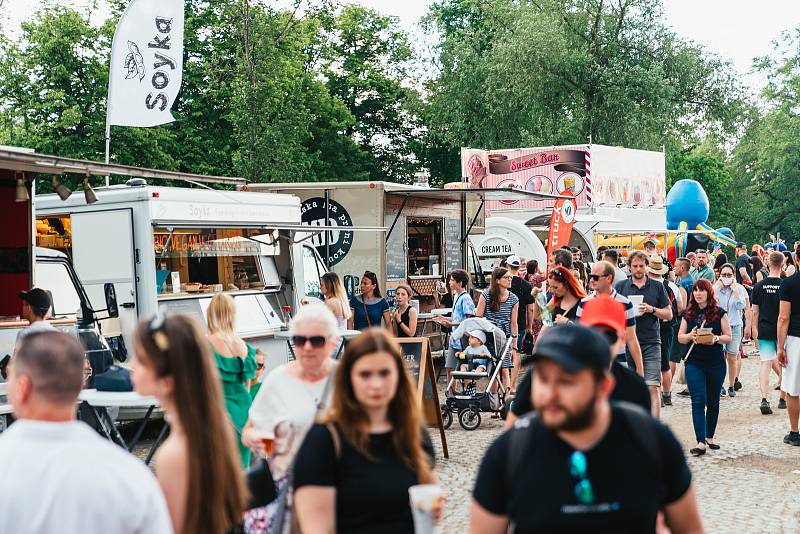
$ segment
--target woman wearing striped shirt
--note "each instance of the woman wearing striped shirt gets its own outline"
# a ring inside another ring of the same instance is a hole
[[[497,267],[493,270],[490,287],[481,293],[476,311],[475,316],[485,318],[503,331],[506,336],[517,338],[518,334],[518,325],[517,321],[519,300],[510,290],[512,284],[513,276],[505,267]],[[511,354],[504,354],[503,359],[503,383],[513,392],[515,385],[510,384],[510,370],[513,366]],[[512,347],[517,346],[512,343]]]

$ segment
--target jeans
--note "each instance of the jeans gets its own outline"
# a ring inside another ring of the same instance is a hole
[[[692,420],[697,443],[705,443],[706,439],[714,437],[719,415],[720,393],[723,382],[726,375],[726,363],[724,358],[711,362],[693,360],[691,356],[685,363],[685,370],[686,384],[689,390],[691,398]]]

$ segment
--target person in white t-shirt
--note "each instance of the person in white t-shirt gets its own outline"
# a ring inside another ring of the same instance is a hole
[[[172,528],[164,497],[153,475],[143,463],[122,448],[103,439],[86,424],[75,420],[75,407],[84,377],[84,351],[75,338],[60,332],[35,332],[24,337],[11,364],[7,392],[17,419],[0,437],[0,532],[42,534],[56,533],[106,534],[170,534]]]
[[[16,338],[15,347],[20,344],[21,340],[27,335],[37,332],[46,331],[55,331],[56,329],[45,319],[51,306],[51,299],[49,294],[42,289],[34,287],[28,291],[20,291],[18,295],[22,302],[21,318],[29,321],[29,326],[19,331]]]

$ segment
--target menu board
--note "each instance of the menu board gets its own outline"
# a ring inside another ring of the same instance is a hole
[[[407,259],[406,250],[406,217],[401,215],[398,219],[386,244],[386,276],[387,280],[406,280]],[[397,213],[387,213],[385,216],[385,224],[387,228],[391,227],[392,223],[395,219]]]
[[[449,458],[441,411],[436,384],[436,380],[430,348],[427,338],[403,338],[397,340],[403,352],[404,363],[413,383],[417,384],[417,395],[420,402],[421,411],[429,426],[438,427],[443,450],[444,457]]]
[[[446,274],[460,268],[466,268],[462,264],[461,223],[460,218],[446,218],[444,222],[444,244],[443,248],[445,256],[445,268],[442,274]]]

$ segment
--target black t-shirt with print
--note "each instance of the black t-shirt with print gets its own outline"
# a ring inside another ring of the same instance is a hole
[[[782,279],[778,277],[768,277],[755,284],[752,295],[752,304],[758,306],[759,317],[758,324],[758,338],[766,340],[777,340],[777,321],[779,313],[779,306],[780,300],[779,293]]]
[[[529,441],[530,450],[524,453],[525,462],[514,469],[514,479],[508,483],[507,477],[511,432],[502,433],[489,448],[481,463],[473,494],[474,498],[483,508],[496,515],[508,516],[515,525],[515,534],[539,532],[591,532],[595,533],[654,532],[658,512],[667,504],[675,502],[685,494],[691,483],[691,476],[682,448],[672,433],[660,422],[653,420],[653,429],[658,432],[660,462],[656,462],[634,439],[618,408],[613,408],[611,424],[605,436],[590,450],[584,451],[587,462],[587,478],[591,484],[594,497],[592,504],[581,504],[576,497],[575,487],[579,480],[570,474],[570,458],[574,449],[550,430],[538,425],[537,435]]]
[[[782,280],[779,292],[780,300],[791,303],[791,311],[790,320],[788,328],[788,336],[800,337],[800,270],[789,277]]]
[[[297,455],[294,473],[294,487],[311,486],[331,486],[336,488],[336,523],[338,532],[359,533],[397,534],[413,532],[413,522],[409,503],[408,488],[419,483],[417,476],[401,459],[394,445],[392,433],[370,434],[370,450],[373,460],[368,459],[352,446],[340,433],[341,449],[337,460],[333,439],[326,425],[315,424],[308,433]],[[423,448],[433,462],[434,456],[433,446],[427,431],[423,430]]]
[[[615,379],[615,386],[610,398],[613,401],[626,401],[639,406],[649,413],[651,409],[651,397],[647,386],[642,377],[622,364],[616,359],[611,366],[611,372]],[[519,417],[533,410],[531,397],[532,385],[532,371],[528,371],[518,385],[510,411]]]

